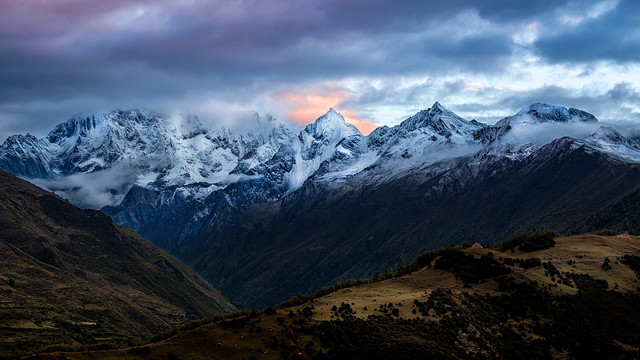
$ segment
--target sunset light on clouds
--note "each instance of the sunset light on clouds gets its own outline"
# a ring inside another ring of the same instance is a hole
[[[326,112],[330,107],[342,114],[346,121],[356,126],[361,133],[367,135],[380,125],[369,121],[359,116],[355,110],[340,105],[354,95],[347,90],[338,88],[312,88],[299,90],[295,92],[289,91],[280,92],[273,95],[274,99],[282,103],[289,111],[288,116],[291,121],[302,124],[306,124],[311,123]]]

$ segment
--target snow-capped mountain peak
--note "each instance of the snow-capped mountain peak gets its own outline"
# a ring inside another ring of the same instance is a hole
[[[433,161],[433,155],[453,146],[475,144],[474,134],[487,126],[476,121],[467,121],[436,102],[429,109],[420,111],[394,127],[379,127],[368,136],[368,143],[384,158],[400,158],[407,159],[412,158],[413,163],[428,159],[427,161]]]
[[[75,135],[79,135],[80,133],[85,134],[91,129],[96,127],[96,121],[95,116],[80,118],[79,116],[70,119],[67,121],[58,125],[51,131],[49,133],[47,137],[48,141],[52,143],[56,142],[63,138],[68,138]]]
[[[364,137],[354,125],[347,123],[341,114],[330,108],[328,112],[321,116],[313,123],[307,126],[289,146],[281,153],[290,155],[292,163],[291,169],[283,178],[288,187],[287,193],[297,190],[320,168],[323,163],[337,156],[344,155],[351,152],[342,144],[354,143],[365,144]]]
[[[437,102],[435,102],[430,108],[421,111],[402,122],[399,127],[407,131],[412,131],[424,128],[448,137],[450,133],[456,133],[460,135],[467,135],[477,130],[480,123],[468,121],[460,117]]]
[[[28,135],[12,136],[1,146],[0,167],[22,177],[45,179],[40,185],[58,190],[60,194],[80,202],[63,191],[76,191],[81,177],[90,174],[92,179],[115,178],[111,184],[94,181],[107,196],[105,202],[97,205],[115,205],[132,186],[201,199],[234,183],[248,180],[245,187],[260,186],[260,196],[250,197],[256,201],[272,201],[297,190],[308,181],[348,181],[352,178],[386,180],[454,158],[469,156],[482,150],[494,157],[522,158],[548,141],[545,137],[558,138],[556,129],[580,128],[584,135],[562,134],[610,151],[640,152],[637,141],[626,139],[614,130],[603,129],[596,132],[597,120],[592,115],[580,110],[538,103],[529,106],[491,126],[473,120],[468,121],[436,102],[432,106],[419,112],[393,127],[381,126],[365,137],[337,111],[332,108],[296,134],[283,122],[253,113],[228,127],[206,126],[195,116],[167,116],[144,110],[118,110],[102,115],[75,117],[55,127],[47,137],[39,139]]]
[[[317,139],[325,137],[335,138],[340,137],[348,137],[348,136],[361,134],[359,130],[354,125],[347,123],[343,116],[332,108],[330,108],[326,113],[319,117],[316,121],[311,124],[307,125],[304,131]]]
[[[597,119],[593,115],[578,109],[573,108],[569,108],[541,103],[535,103],[521,109],[513,118],[524,119],[527,114],[533,121],[540,122],[597,122]]]
[[[589,136],[589,138],[598,140],[605,141],[612,143],[624,143],[628,141],[620,132],[615,129],[611,127],[605,126],[600,126],[596,132]]]
[[[519,111],[515,115],[521,115],[535,112],[541,114],[562,113],[567,114],[568,112],[566,108],[548,104],[542,103],[535,103],[525,106]]]
[[[494,143],[509,134],[512,139],[507,140],[512,146],[514,142],[522,145],[526,145],[536,138],[545,141],[551,141],[546,137],[551,136],[559,137],[563,135],[554,134],[553,128],[570,131],[567,135],[573,136],[571,131],[572,124],[581,123],[588,125],[585,127],[594,127],[593,132],[598,121],[593,115],[584,111],[573,108],[569,108],[541,103],[535,103],[524,107],[514,115],[506,117],[500,120],[494,125],[486,127],[475,134],[474,137],[482,142],[487,144]],[[542,133],[546,133],[546,136],[539,137]],[[588,134],[583,134],[583,137]]]
[[[617,157],[634,162],[640,162],[640,144],[634,139],[630,139],[624,136],[618,131],[612,127],[600,126],[597,131],[584,139],[584,143],[588,144],[602,151]]]

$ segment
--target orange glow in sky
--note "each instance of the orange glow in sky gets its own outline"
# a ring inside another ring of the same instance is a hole
[[[286,106],[289,110],[289,117],[292,121],[304,124],[309,124],[325,113],[332,107],[343,115],[346,121],[356,126],[361,133],[367,135],[377,127],[378,125],[367,120],[360,118],[355,110],[349,108],[341,107],[341,104],[352,95],[348,90],[341,89],[310,88],[312,89],[303,89],[297,92],[285,91],[273,95],[273,98]]]

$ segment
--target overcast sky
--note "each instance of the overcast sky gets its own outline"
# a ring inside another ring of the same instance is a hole
[[[252,110],[303,123],[312,121],[333,106],[366,133],[379,124],[392,125],[437,101],[465,118],[491,122],[535,101],[585,109],[604,121],[640,125],[640,1],[496,0],[492,1],[456,0],[439,1],[311,0],[299,1],[251,0],[219,1],[202,0],[176,1],[0,0],[0,141],[10,134],[29,132],[42,136],[56,124],[76,114],[101,113],[120,108],[140,107],[170,113],[175,112],[195,114],[206,120],[229,119]]]

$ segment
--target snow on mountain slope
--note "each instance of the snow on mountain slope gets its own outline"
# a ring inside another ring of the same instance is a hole
[[[475,134],[475,138],[486,144],[492,143],[502,138],[507,134],[516,137],[510,142],[515,143],[534,139],[535,133],[543,132],[546,129],[550,136],[561,137],[557,134],[559,129],[558,125],[566,125],[565,129],[580,128],[575,124],[591,125],[591,129],[596,130],[598,121],[592,114],[573,108],[568,109],[560,106],[538,103],[523,107],[519,112],[514,115],[506,117],[500,120],[494,125],[486,127],[482,130]],[[546,137],[539,140],[542,142],[553,140]],[[527,138],[523,135],[533,132],[534,134]],[[545,127],[546,123],[549,127]]]
[[[595,132],[586,138],[584,142],[596,149],[632,162],[640,162],[640,142],[636,139],[631,139],[624,136],[612,127],[606,127],[602,126]]]
[[[9,137],[0,149],[0,168],[38,183],[81,205],[96,207],[118,204],[132,186],[169,192],[159,197],[163,201],[202,201],[212,193],[240,180],[252,180],[249,184],[236,191],[255,192],[246,201],[273,201],[297,190],[308,181],[337,182],[383,183],[416,171],[434,175],[448,171],[448,162],[455,158],[469,158],[469,167],[481,167],[481,163],[498,159],[521,160],[546,143],[565,135],[582,141],[586,145],[631,161],[640,161],[640,150],[637,142],[625,138],[614,130],[598,130],[599,124],[593,115],[580,110],[538,103],[530,105],[490,126],[473,120],[467,121],[436,102],[430,108],[419,112],[393,127],[379,127],[368,136],[364,136],[338,113],[332,109],[297,134],[271,116],[253,115],[246,120],[244,128],[205,128],[195,116],[167,116],[142,110],[114,111],[101,116],[75,117],[53,129],[47,137],[39,139],[28,134]]]
[[[421,111],[392,128],[385,134],[375,134],[376,140],[371,142],[380,155],[381,160],[377,163],[388,162],[394,167],[403,168],[437,162],[445,159],[473,153],[477,143],[472,135],[487,126],[474,120],[470,121],[463,119],[436,102],[430,109]]]
[[[539,103],[536,103],[525,107],[514,115],[503,118],[493,125],[484,128],[473,135],[475,139],[486,145],[485,152],[500,156],[506,156],[512,159],[523,159],[544,145],[554,140],[565,136],[577,139],[584,139],[600,127],[598,120],[592,115],[581,110]]]
[[[597,122],[597,119],[593,115],[578,109],[572,108],[567,109],[563,107],[541,103],[535,103],[521,109],[514,117],[519,117],[520,121],[524,121],[524,115],[529,115],[529,118],[536,122]]]
[[[290,145],[294,155],[294,161],[292,169],[285,178],[289,185],[287,193],[291,193],[301,187],[305,181],[315,173],[325,161],[333,162],[342,160],[349,165],[353,162],[357,162],[363,148],[357,144],[364,144],[364,136],[352,125],[347,123],[341,114],[330,108],[328,112],[306,127]],[[333,171],[339,170],[336,167]]]
[[[431,144],[446,145],[466,145],[476,143],[473,134],[487,126],[476,121],[466,121],[436,102],[431,108],[421,111],[415,115],[406,119],[400,124],[391,128],[383,127],[374,130],[369,136],[370,146],[378,150],[381,156],[390,158],[399,156],[405,158],[432,152]]]
[[[398,125],[390,128],[386,126],[375,129],[369,136],[350,138],[342,142],[338,153],[322,166],[315,178],[320,181],[334,181],[365,172],[360,178],[369,177],[372,183],[386,181],[402,175],[405,171],[448,159],[471,154],[478,150],[478,143],[474,138],[473,134],[487,126],[474,120],[470,121],[463,119],[436,102],[432,107],[408,118]]]
[[[25,135],[13,135],[7,138],[0,148],[0,168],[12,173],[37,178],[46,178],[56,175],[51,172],[49,165],[52,161],[52,155],[48,150],[48,145],[46,141],[42,139],[38,139],[29,133]]]
[[[201,183],[194,196],[201,198],[239,177],[238,173],[242,173],[269,159],[294,134],[271,117],[261,117],[256,114],[249,118],[247,130],[236,132],[226,128],[211,130],[205,129],[196,117],[170,117],[141,110],[112,111],[100,117],[73,118],[53,129],[45,139],[37,139],[30,135],[10,138],[3,145],[0,157],[0,167],[25,178],[35,180],[40,185],[53,190],[79,204],[92,207],[117,204],[133,185],[161,189],[172,186],[182,186]],[[91,195],[101,200],[90,202]],[[186,187],[182,190],[195,191],[193,187]],[[111,194],[106,198],[101,193]]]

